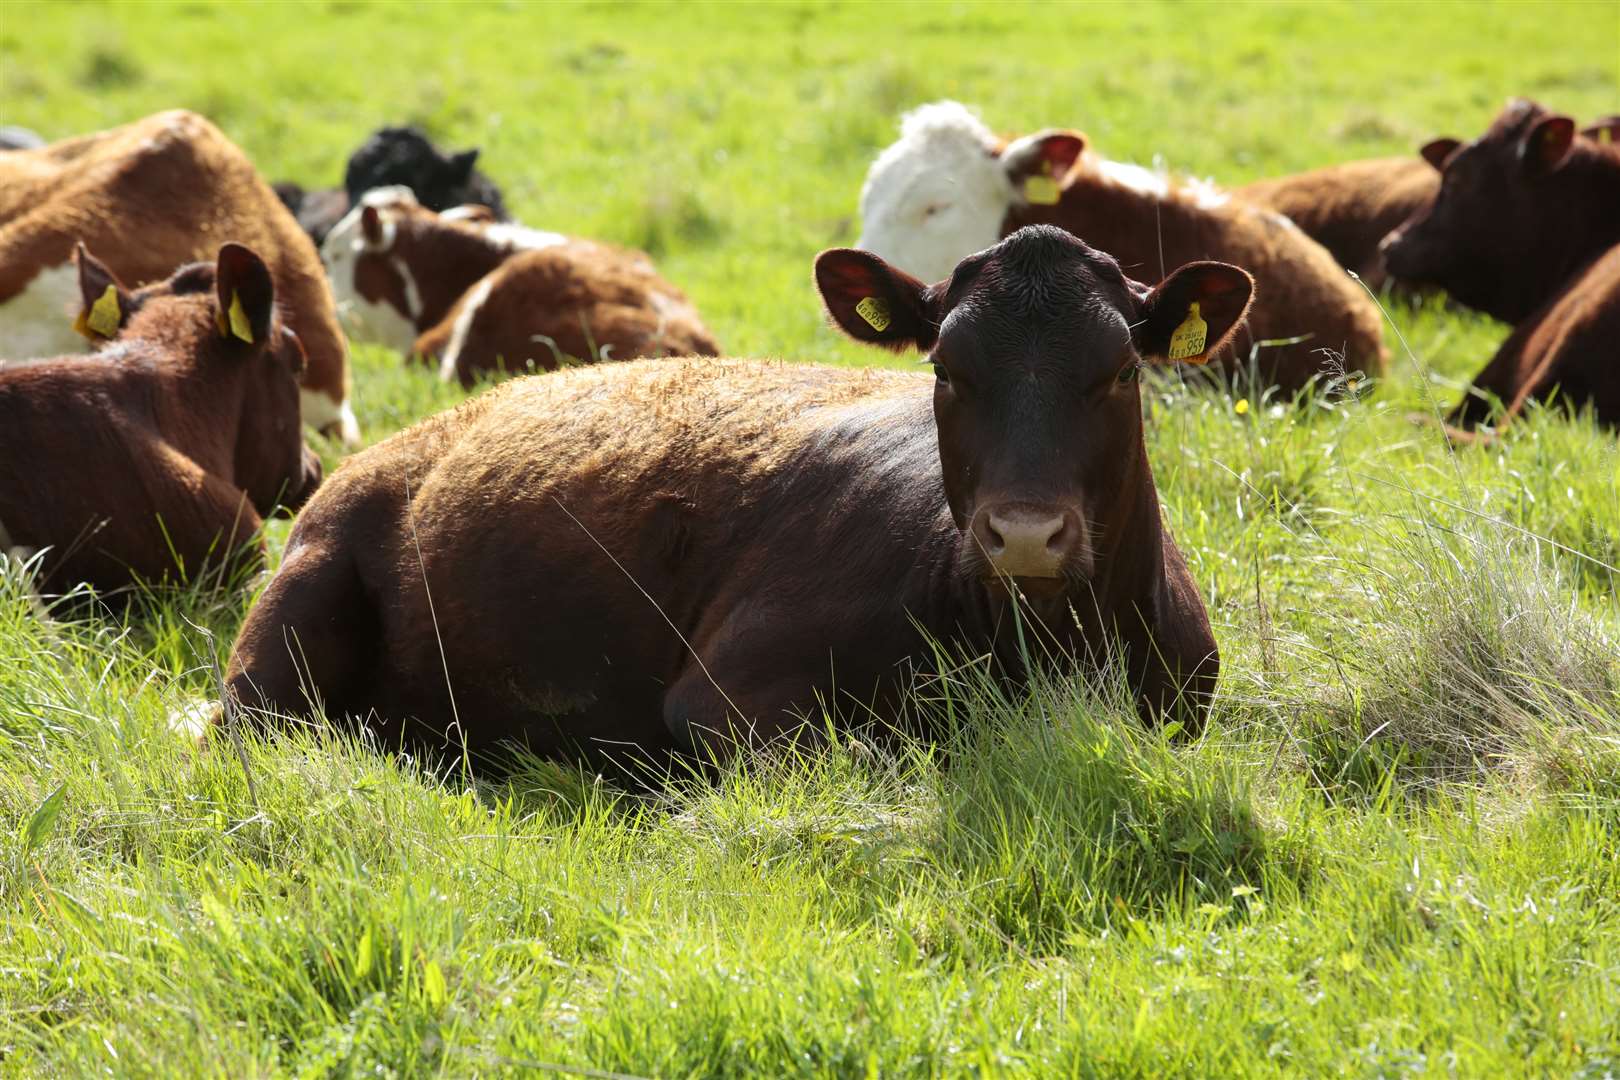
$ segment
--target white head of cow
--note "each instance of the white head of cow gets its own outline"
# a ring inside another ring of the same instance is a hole
[[[902,117],[900,138],[882,152],[870,168],[861,194],[862,235],[856,245],[925,281],[943,280],[964,257],[996,244],[1009,209],[1022,202],[1055,200],[1056,184],[1083,151],[1084,139],[1074,132],[1045,131],[1018,139],[1004,146],[970,109],[955,101],[941,101],[919,107]],[[1051,179],[1054,185],[1035,191],[1028,183],[1037,174]]]
[[[352,341],[382,344],[409,354],[419,333],[415,320],[422,308],[418,287],[403,259],[388,254],[393,250],[402,209],[418,205],[411,189],[401,186],[371,189],[327,234],[320,253],[332,286],[340,318]],[[368,259],[369,275],[362,270],[361,257],[368,255],[384,256],[387,273],[376,273],[380,260]]]

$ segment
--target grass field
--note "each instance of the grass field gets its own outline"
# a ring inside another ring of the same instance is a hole
[[[1224,657],[1223,683],[1208,733],[1191,745],[1148,734],[1101,689],[1054,680],[1013,698],[959,684],[947,769],[923,746],[884,755],[844,742],[821,756],[740,765],[719,781],[633,797],[564,767],[530,760],[504,782],[426,779],[409,763],[318,732],[194,753],[164,722],[170,710],[205,696],[250,597],[164,592],[125,616],[40,619],[14,569],[0,584],[0,1072],[21,1075],[517,1075],[537,1070],[598,1076],[1261,1075],[1617,1076],[1620,1070],[1620,470],[1614,434],[1557,413],[1532,411],[1499,446],[1451,451],[1406,414],[1448,405],[1505,330],[1434,301],[1388,303],[1392,372],[1351,399],[1283,403],[1155,384],[1148,447],[1169,521],[1205,594]],[[835,339],[809,284],[814,252],[852,239],[863,170],[908,105],[955,95],[1007,131],[1074,125],[1107,154],[1235,181],[1356,157],[1408,151],[1435,134],[1475,135],[1514,93],[1585,118],[1620,107],[1620,9],[1610,4],[641,5],[70,5],[0,4],[0,118],[56,137],[180,105],[208,113],[274,177],[335,184],[347,152],[378,122],[414,119],[454,146],[475,144],[527,223],[646,247],[692,296],[730,352],[848,363],[896,362]],[[357,407],[370,440],[462,398],[381,350],[356,352]]]

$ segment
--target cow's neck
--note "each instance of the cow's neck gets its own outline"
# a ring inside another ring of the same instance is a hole
[[[419,310],[414,313],[414,322],[420,332],[440,324],[455,303],[473,284],[500,265],[511,254],[508,246],[484,236],[476,229],[437,225],[429,230],[402,227],[394,250],[412,276],[420,301]]]
[[[1559,214],[1559,234],[1544,237],[1545,249],[1554,254],[1522,295],[1532,309],[1561,293],[1603,253],[1620,242],[1620,151],[1578,140],[1569,158],[1555,176],[1560,181],[1551,196],[1580,211],[1576,214]]]
[[[1083,237],[1087,243],[1116,257],[1129,275],[1157,280],[1186,259],[1173,245],[1176,240],[1199,234],[1186,219],[1190,209],[1182,199],[1142,190],[1106,176],[1094,166],[1086,166],[1068,183],[1056,205],[1023,204],[1010,210],[1002,231],[1003,235],[1030,224],[1053,224]]]

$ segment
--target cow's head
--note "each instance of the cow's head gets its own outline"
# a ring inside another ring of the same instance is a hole
[[[475,168],[480,151],[475,148],[448,154],[441,151],[415,127],[385,127],[375,132],[351,156],[347,164],[344,185],[351,203],[358,203],[366,192],[381,187],[404,186],[412,190],[420,203],[430,209],[439,210],[466,203],[480,202],[487,197],[487,182],[481,186]]]
[[[1004,146],[974,114],[956,101],[942,101],[924,106],[903,116],[900,139],[883,151],[870,167],[861,195],[862,235],[856,245],[927,281],[946,277],[960,260],[997,242],[1010,211],[1023,204],[1055,202],[1066,177],[1086,147],[1083,136],[1073,131],[1049,130],[1020,138]]]
[[[1441,286],[1461,302],[1513,323],[1527,315],[1543,300],[1534,285],[1557,275],[1570,256],[1561,240],[1580,227],[1580,218],[1591,211],[1563,192],[1559,181],[1575,146],[1575,123],[1570,117],[1551,114],[1532,101],[1513,100],[1482,137],[1466,145],[1449,138],[1433,140],[1422,148],[1422,156],[1443,175],[1435,200],[1387,236],[1381,246],[1388,270],[1398,278]]]
[[[233,428],[235,442],[230,448],[235,480],[261,514],[302,505],[321,480],[321,462],[303,443],[299,385],[305,362],[303,345],[277,314],[271,272],[256,253],[241,245],[229,242],[220,248],[215,262],[185,265],[165,280],[131,291],[80,244],[76,254],[83,297],[78,324],[92,334],[161,358],[162,367],[181,382],[175,401],[199,411],[187,421],[200,438],[229,438]]]
[[[385,187],[368,191],[328,233],[320,250],[345,331],[353,341],[382,344],[409,354],[420,331],[416,321],[422,313],[422,298],[410,269],[396,248],[401,227],[414,215],[430,215],[406,187]]]
[[[1058,228],[1033,225],[959,264],[947,280],[928,286],[867,251],[834,248],[816,260],[817,285],[834,320],[850,337],[886,348],[925,350],[936,375],[933,399],[945,496],[957,525],[972,541],[962,546],[968,568],[993,581],[1015,580],[1026,592],[1047,596],[1092,577],[1098,552],[1108,548],[1151,478],[1146,470],[1137,372],[1139,363],[1203,362],[1224,343],[1245,315],[1253,288],[1250,275],[1235,266],[1207,261],[1184,265],[1153,289],[1129,280],[1112,258]]]

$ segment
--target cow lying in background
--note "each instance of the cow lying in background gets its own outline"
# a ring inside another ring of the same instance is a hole
[[[1390,235],[1384,249],[1391,271],[1401,277],[1439,285],[1458,300],[1516,326],[1448,419],[1467,428],[1490,417],[1492,396],[1507,405],[1507,418],[1519,412],[1527,400],[1547,398],[1555,389],[1569,405],[1593,404],[1601,422],[1620,425],[1620,364],[1616,363],[1620,313],[1620,145],[1576,136],[1574,121],[1525,100],[1512,101],[1483,136],[1468,145],[1440,139],[1425,146],[1423,156],[1443,177],[1434,203]]]
[[[1197,259],[1218,258],[1242,265],[1255,276],[1257,296],[1247,324],[1234,337],[1235,350],[1221,357],[1228,369],[1245,369],[1254,343],[1305,337],[1293,345],[1262,345],[1257,356],[1261,378],[1295,392],[1315,377],[1345,369],[1380,372],[1386,358],[1377,306],[1324,249],[1283,217],[1198,182],[1174,183],[1141,167],[1108,161],[1087,150],[1085,138],[1077,132],[1050,130],[1003,143],[958,102],[938,102],[913,111],[904,117],[900,137],[871,165],[861,196],[863,233],[858,245],[925,279],[946,274],[959,259],[1026,224],[1055,223],[1118,258],[1128,272],[1149,275]]]
[[[375,341],[437,363],[442,377],[470,385],[480,373],[556,368],[567,358],[587,361],[673,355],[716,355],[719,348],[684,294],[659,276],[645,254],[488,220],[480,206],[437,214],[419,205],[406,188],[373,189],[329,235],[322,252],[346,323],[355,340]]]
[[[1431,203],[1440,185],[1437,173],[1418,157],[1399,157],[1361,160],[1332,165],[1297,174],[1260,180],[1232,189],[1233,196],[1284,215],[1331,253],[1340,265],[1355,272],[1370,288],[1379,289],[1390,279],[1379,246],[1386,235]]]
[[[487,207],[495,220],[509,220],[501,191],[491,179],[474,167],[480,151],[476,148],[448,154],[438,149],[418,128],[408,126],[379,128],[348,158],[343,187],[308,191],[295,183],[281,182],[273,187],[319,248],[326,236],[366,192],[376,188],[402,186],[411,189],[418,201],[430,209],[443,211],[455,206],[474,204]]]
[[[101,263],[78,248],[76,273],[82,293],[81,328],[114,340],[93,357],[66,357],[0,370],[0,459],[13,465],[0,471],[0,551],[26,557],[45,548],[39,571],[41,592],[60,593],[81,582],[108,593],[140,580],[192,579],[210,564],[233,571],[262,560],[261,516],[300,505],[321,481],[320,461],[303,445],[299,420],[299,380],[305,356],[298,338],[277,316],[271,272],[258,256],[241,245],[225,244],[214,262],[188,265],[161,282],[131,292]]]
[[[926,350],[935,374],[702,358],[599,366],[512,381],[353,457],[298,517],[281,568],[244,624],[229,665],[228,692],[241,704],[289,713],[365,716],[435,741],[460,714],[461,734],[475,753],[514,739],[545,753],[684,752],[815,731],[818,705],[895,719],[910,670],[932,666],[930,637],[1021,679],[1029,655],[1069,656],[1091,663],[1118,647],[1143,717],[1200,723],[1218,674],[1217,650],[1199,592],[1164,524],[1144,446],[1138,363],[1205,360],[1243,320],[1252,286],[1244,271],[1218,262],[1183,266],[1153,290],[1127,279],[1115,261],[1059,229],[1025,228],[928,287],[864,251],[829,250],[816,261],[816,279],[832,317],[851,336],[883,348]]]
[[[308,355],[302,399],[304,421],[317,429],[337,432],[347,444],[359,442],[359,430],[350,404],[346,346],[317,253],[242,152],[208,121],[193,113],[173,110],[107,131],[0,156],[0,351],[13,360],[85,349],[86,341],[72,330],[72,312],[77,309],[78,277],[72,257],[76,243],[83,241],[124,281],[134,285],[166,279],[178,266],[212,256],[223,242],[243,243],[261,254],[272,273],[288,327],[296,332]]]

